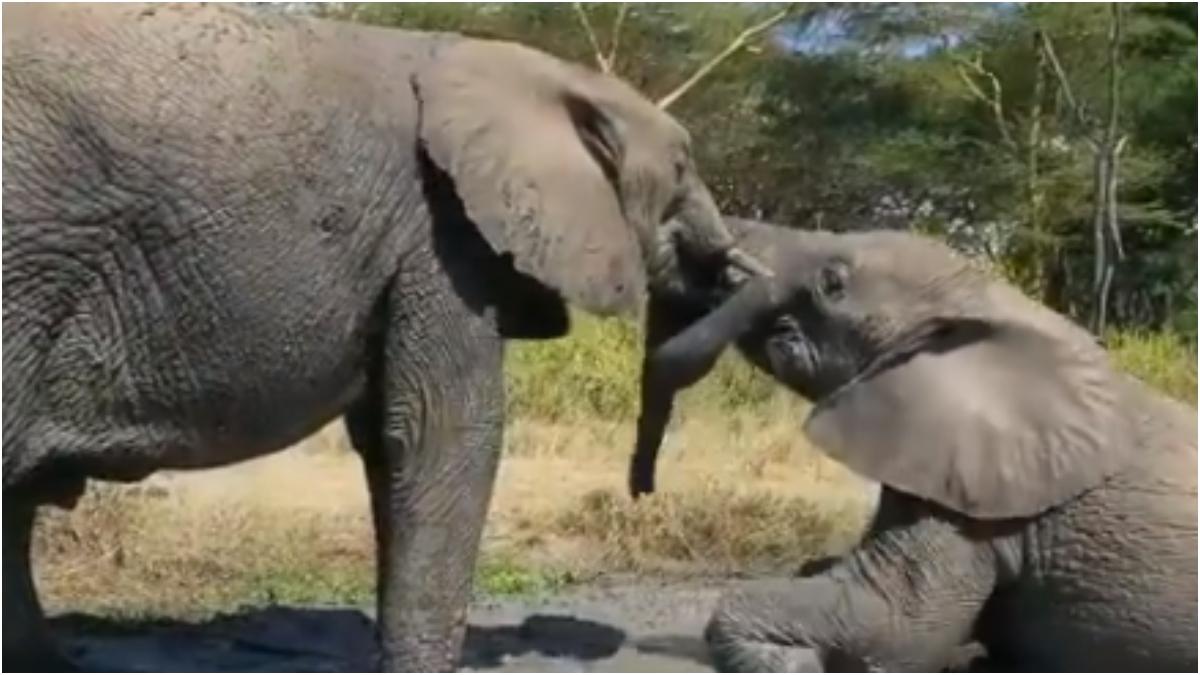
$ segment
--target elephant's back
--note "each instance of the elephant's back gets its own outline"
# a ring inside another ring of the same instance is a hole
[[[1038,667],[1092,670],[1196,669],[1197,662],[1197,461],[1194,411],[1134,383],[1130,385],[1141,424],[1140,443],[1125,468],[1102,485],[1041,518],[1031,532],[1028,564],[1032,581],[1014,595],[1020,615],[1013,618],[1013,629],[1020,633],[1018,652],[1039,655]]]
[[[416,136],[417,110],[409,78],[441,37],[296,17],[257,14],[225,6],[169,5],[42,5],[5,8],[3,127],[5,232],[54,224],[97,224],[172,219],[205,226],[189,228],[189,235],[208,236],[238,228],[259,228],[247,234],[277,241],[280,234],[312,236],[355,222],[370,225],[395,209],[396,186],[409,185]],[[93,226],[88,236],[108,236]]]
[[[160,127],[181,127],[193,119],[205,127],[240,126],[247,134],[294,131],[305,118],[319,119],[327,109],[349,110],[384,124],[401,117],[396,107],[413,97],[408,75],[429,55],[432,43],[446,37],[271,13],[256,13],[225,5],[43,5],[5,8],[5,89],[21,88],[27,97],[74,97],[94,115],[107,114],[116,123],[144,126],[148,132]],[[287,125],[274,130],[268,124]]]

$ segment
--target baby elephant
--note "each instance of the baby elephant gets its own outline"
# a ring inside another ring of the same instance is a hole
[[[999,666],[1033,670],[1194,671],[1197,667],[1197,477],[1195,412],[1112,368],[1102,347],[1085,331],[930,239],[898,232],[839,234],[797,231],[730,219],[743,247],[778,272],[774,278],[753,279],[737,287],[702,262],[679,260],[691,284],[652,298],[637,448],[630,481],[635,494],[652,490],[654,462],[675,391],[698,380],[732,341],[750,361],[814,404],[803,432],[830,455],[884,486],[875,522],[855,550],[819,572],[797,579],[751,583],[723,598],[705,634],[718,666],[730,670],[935,670],[946,666],[961,644],[978,641]]]

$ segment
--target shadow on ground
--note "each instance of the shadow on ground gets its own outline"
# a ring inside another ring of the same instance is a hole
[[[355,609],[278,607],[252,609],[199,622],[168,620],[130,621],[75,614],[63,615],[52,620],[76,664],[90,671],[175,672],[213,671],[220,672],[357,672],[373,670],[374,622],[366,613]],[[470,625],[460,668],[468,670],[538,670],[561,671],[613,670],[615,665],[651,665],[641,660],[671,658],[679,670],[694,670],[707,664],[700,640],[673,635],[641,640],[630,638],[625,631],[608,624],[567,615],[537,613],[514,624]]]

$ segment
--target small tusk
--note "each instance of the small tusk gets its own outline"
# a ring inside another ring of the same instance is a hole
[[[774,273],[756,258],[737,247],[733,247],[726,252],[726,256],[729,263],[734,266],[753,275],[760,276],[769,279],[774,278]]]

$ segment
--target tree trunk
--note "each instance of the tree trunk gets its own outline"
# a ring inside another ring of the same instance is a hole
[[[1107,121],[1100,139],[1095,145],[1096,159],[1093,230],[1094,248],[1092,330],[1099,336],[1107,328],[1107,306],[1116,264],[1123,256],[1117,210],[1117,159],[1125,140],[1118,137],[1120,81],[1120,44],[1122,29],[1122,16],[1120,3],[1112,3],[1111,8],[1108,62],[1108,102]]]
[[[1051,269],[1054,263],[1053,250],[1057,244],[1047,245],[1041,214],[1042,197],[1039,184],[1039,153],[1045,80],[1046,59],[1044,51],[1039,48],[1040,39],[1035,36],[1035,49],[1037,57],[1028,133],[1026,141],[1026,183],[1028,218],[1029,229],[1033,237],[1033,257],[1032,266],[1035,276],[1034,282],[1044,302],[1049,304],[1051,293],[1050,285]]]

